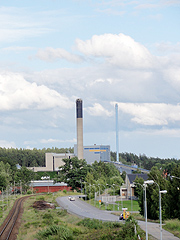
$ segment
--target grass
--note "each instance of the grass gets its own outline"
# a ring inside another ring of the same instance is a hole
[[[1,195],[0,202],[0,225],[2,225],[2,224],[9,213],[9,212],[11,209],[15,201],[19,196],[20,195],[13,196],[15,195],[9,195],[7,199],[7,196],[4,196],[2,200],[2,196]]]
[[[42,196],[32,196],[24,202],[24,211],[22,219],[22,223],[16,240],[31,240],[38,239],[36,240],[47,239],[56,240],[60,239],[75,240],[90,240],[88,239],[97,240],[115,240],[122,239],[127,240],[132,239],[136,239],[134,236],[134,226],[131,222],[123,224],[121,222],[113,223],[103,222],[98,220],[90,219],[85,219],[83,220],[78,217],[74,215],[68,214],[66,210],[60,209],[53,209],[37,210],[32,207],[33,202],[38,200],[42,198],[47,202],[56,203],[56,198],[59,196],[68,195],[69,193],[60,192],[55,194],[46,194]],[[145,239],[145,235],[143,231],[138,227],[136,228],[142,239]],[[72,195],[72,193],[69,194]]]
[[[172,220],[167,220],[165,221],[165,225],[163,225],[163,229],[164,229],[170,232],[174,235],[180,238],[180,220],[176,219],[170,219]]]
[[[124,200],[121,202],[122,201],[118,201],[114,204],[109,204],[105,205],[104,203],[100,204],[99,203],[98,201],[94,201],[94,199],[90,199],[92,200],[87,200],[88,203],[96,207],[101,209],[102,210],[117,211],[122,212],[122,208],[127,208],[129,212],[130,211],[139,211],[139,208],[138,201],[133,200],[132,203],[132,209],[131,206],[131,200]]]

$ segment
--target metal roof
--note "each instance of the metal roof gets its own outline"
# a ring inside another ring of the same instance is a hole
[[[145,181],[148,179],[148,175],[146,174],[127,174],[127,176],[129,179],[130,184],[131,184],[135,181],[136,177],[141,178]]]
[[[31,181],[30,185],[31,187],[35,187],[50,186],[48,187],[55,186],[66,186],[69,184],[62,182],[58,183],[54,183],[54,181],[52,180],[40,180],[38,181]]]

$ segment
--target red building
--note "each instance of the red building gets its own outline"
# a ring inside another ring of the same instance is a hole
[[[70,191],[71,189],[72,188],[67,185],[67,184],[63,182],[59,183],[54,183],[54,181],[52,180],[41,180],[37,181],[31,181],[31,182],[30,186],[33,191],[34,192],[38,193],[49,192],[56,192],[61,190],[62,192],[65,188],[65,190]]]

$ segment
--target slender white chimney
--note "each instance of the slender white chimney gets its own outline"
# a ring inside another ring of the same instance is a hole
[[[77,127],[77,155],[78,159],[83,159],[83,114],[82,105],[82,101],[81,99],[77,99],[76,102],[76,111]]]

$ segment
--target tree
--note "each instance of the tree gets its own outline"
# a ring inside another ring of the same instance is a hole
[[[138,203],[140,208],[140,214],[143,215],[144,215],[144,190],[143,186],[144,182],[143,178],[139,178],[137,176],[134,182],[135,184],[135,189],[134,193],[136,197],[137,195],[138,199]]]
[[[0,165],[0,188],[7,189],[5,188],[9,185],[12,178],[11,177],[11,173],[12,173],[9,163],[4,164],[1,160]]]
[[[177,179],[180,178],[180,166],[175,166],[172,170],[172,176],[174,176],[179,177],[177,178],[173,178],[169,176],[167,182],[168,184],[166,189],[167,189],[166,203],[165,214],[166,212],[166,217],[171,218],[178,218],[180,221],[180,179]]]
[[[22,189],[25,193],[29,188],[30,182],[34,179],[35,173],[31,170],[30,170],[23,166],[21,169],[17,169],[16,173],[15,174],[15,181],[16,185],[19,185],[19,187],[22,186]]]
[[[80,160],[76,157],[74,157],[70,159],[63,159],[64,164],[65,162],[64,166],[60,167],[59,175],[58,175],[57,179],[54,180],[57,182],[62,181],[66,182],[70,187],[71,185],[72,190],[76,189],[76,190],[80,189],[82,184],[85,180],[87,174],[91,167],[91,166],[87,164],[87,163],[84,159],[80,159]]]

